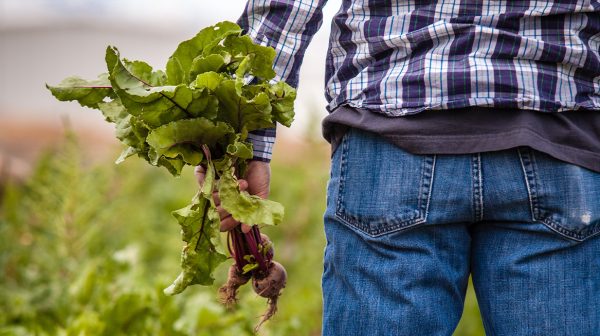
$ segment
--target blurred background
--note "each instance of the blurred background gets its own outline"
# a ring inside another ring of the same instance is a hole
[[[219,269],[213,288],[192,287],[176,297],[165,297],[161,292],[178,273],[181,244],[177,225],[169,212],[186,205],[195,192],[195,182],[189,169],[177,180],[160,170],[131,159],[118,166],[112,164],[120,149],[111,124],[106,123],[98,111],[82,108],[76,103],[62,103],[55,100],[44,87],[45,83],[57,83],[71,74],[91,78],[105,71],[104,52],[107,45],[116,45],[125,58],[144,61],[161,70],[179,42],[192,37],[202,28],[223,20],[236,21],[245,6],[245,0],[210,1],[206,0],[0,0],[0,335],[251,335],[254,324],[267,306],[247,287],[242,292],[240,308],[228,312],[218,304],[215,297],[216,289],[225,279],[226,266]],[[272,198],[286,206],[286,221],[280,227],[264,229],[274,240],[278,259],[288,268],[289,279],[277,316],[262,328],[262,335],[320,335],[322,253],[325,245],[322,224],[329,165],[329,147],[320,135],[320,120],[326,113],[323,92],[324,64],[331,19],[342,0],[329,0],[324,13],[324,24],[307,51],[300,77],[295,123],[289,130],[279,126],[273,164]],[[455,335],[484,335],[473,292],[470,287],[463,317]]]

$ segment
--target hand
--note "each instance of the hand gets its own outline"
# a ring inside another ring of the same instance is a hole
[[[250,161],[244,178],[238,180],[239,186],[242,191],[246,190],[249,194],[258,196],[262,198],[267,198],[269,194],[270,184],[270,163],[259,161]],[[221,221],[220,229],[222,232],[231,230],[238,226],[240,223],[233,218],[227,211],[220,206],[220,201],[217,190],[213,194],[213,198],[219,214]],[[205,174],[205,168],[201,166],[197,166],[195,169],[195,174],[198,184],[201,186],[204,180]],[[251,227],[241,222],[243,232],[246,233],[250,231]]]

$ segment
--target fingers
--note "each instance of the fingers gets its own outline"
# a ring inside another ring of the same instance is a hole
[[[258,196],[262,198],[267,198],[269,194],[270,178],[271,173],[269,163],[264,162],[260,161],[251,161],[247,170],[245,178],[249,186],[247,191],[252,195]]]
[[[240,224],[239,222],[234,219],[231,215],[228,215],[226,218],[222,219],[221,220],[220,231],[223,232],[229,231],[233,229]]]
[[[244,223],[241,224],[241,229],[243,233],[247,233],[251,231],[252,227]]]
[[[240,222],[237,221],[229,214],[228,213],[226,217],[221,219],[220,231],[223,232],[229,231],[240,225]],[[251,231],[251,226],[248,225],[244,223],[241,223],[241,228],[241,229],[243,233],[247,233]]]
[[[248,182],[244,179],[239,179],[238,181],[239,187],[241,191],[244,191],[248,189]]]

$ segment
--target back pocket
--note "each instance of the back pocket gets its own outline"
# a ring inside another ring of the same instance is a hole
[[[565,237],[578,241],[582,241],[600,233],[600,174],[573,164],[567,163],[535,150],[528,150],[521,153],[530,191],[533,214],[535,220],[542,222],[554,231]]]
[[[435,155],[414,155],[405,151],[374,134],[352,129],[346,133],[341,145],[341,157],[340,180],[336,203],[336,217],[344,223],[371,236],[379,236],[424,223],[426,219],[432,185],[435,162]]]

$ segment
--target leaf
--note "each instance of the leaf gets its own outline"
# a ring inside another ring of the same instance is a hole
[[[219,100],[219,113],[217,120],[230,124],[237,132],[244,134],[253,130],[273,127],[273,122],[271,118],[271,106],[268,94],[260,92],[249,99],[238,94],[236,90],[235,80],[225,80],[216,88],[215,93]]]
[[[223,79],[224,79],[222,75],[212,71],[209,72],[205,72],[197,76],[193,84],[195,88],[206,88],[213,91],[218,87]]]
[[[268,87],[269,97],[272,108],[273,119],[283,125],[290,127],[294,117],[294,103],[296,96],[296,90],[285,82],[281,81]]]
[[[203,51],[203,55],[216,54],[224,55],[229,54],[233,57],[233,61],[241,62],[248,56],[248,64],[245,73],[262,78],[264,80],[270,80],[276,75],[272,68],[274,59],[276,54],[273,48],[263,46],[255,44],[249,36],[229,35],[224,38],[220,43],[211,46]]]
[[[181,145],[176,145],[172,147],[163,154],[166,158],[174,159],[181,158],[186,164],[194,166],[199,165],[202,161],[203,155],[198,149],[195,145],[185,144],[179,144]]]
[[[219,181],[219,195],[221,202],[221,206],[235,218],[236,220],[249,225],[274,225],[278,224],[282,221],[284,213],[283,206],[279,203],[252,195],[244,191],[240,191],[237,179],[234,177],[233,168],[229,168],[223,172]]]
[[[250,69],[250,56],[245,56],[239,64],[237,69],[235,73],[235,86],[236,92],[238,95],[242,95],[243,91],[242,90],[246,76],[246,75]]]
[[[187,79],[185,73],[186,72],[183,67],[178,57],[172,57],[168,60],[167,67],[167,75],[168,83],[172,85],[182,84],[186,83]]]
[[[173,86],[153,86],[148,82],[157,81],[161,74],[152,73],[150,67],[138,62],[124,62],[120,60],[118,50],[113,47],[108,47],[106,53],[106,62],[110,72],[109,79],[114,90],[129,113],[136,116],[140,116],[149,127],[154,128],[171,121],[182,119],[188,115],[186,108],[193,99],[193,91],[185,85]]]
[[[145,139],[148,133],[148,128],[137,118],[128,114],[127,110],[121,103],[118,98],[110,102],[97,104],[100,110],[101,110],[107,121],[115,123],[115,129],[116,137],[124,144],[128,146],[128,148],[124,150],[116,161],[116,163],[121,163],[124,159],[137,153],[143,153],[146,149]]]
[[[231,61],[231,55],[227,53],[223,53],[222,55],[218,54],[202,55],[198,56],[193,60],[190,71],[190,79],[196,78],[198,74],[200,74],[211,71],[215,72],[220,73],[223,68]]]
[[[135,148],[130,146],[130,147],[125,148],[121,153],[119,157],[116,159],[115,163],[118,164],[122,163],[125,159],[129,157],[138,153],[138,150]]]
[[[222,140],[229,134],[233,132],[230,126],[221,122],[213,122],[204,118],[197,118],[193,119],[187,119],[175,121],[155,129],[150,132],[146,140],[148,144],[152,147],[158,156],[160,156],[168,152],[176,146],[186,144],[194,147],[199,152],[201,152],[201,147],[204,143],[209,146],[214,146],[218,141]]]
[[[215,184],[216,174],[214,166],[211,160],[209,158],[207,161],[206,170],[205,174],[204,181],[200,189],[200,194],[209,200],[212,200],[212,196]]]
[[[256,263],[251,263],[247,264],[242,267],[242,273],[245,274],[246,274],[259,267],[259,264],[255,262]]]
[[[173,176],[179,176],[185,164],[183,160],[179,159],[173,159],[162,157],[160,157],[156,163],[154,163],[150,162],[150,158],[146,157],[147,161],[154,165],[161,167],[165,167]]]
[[[227,146],[227,154],[241,159],[248,160],[253,158],[253,152],[251,143],[241,141],[238,133],[235,141]]]
[[[124,118],[117,121],[115,130],[116,132],[116,137],[124,144],[129,146],[134,147],[140,152],[146,149],[145,139],[148,133],[146,126],[135,117],[130,115],[128,115]]]
[[[124,59],[122,62],[129,71],[139,77],[139,79],[143,81],[151,86],[163,86],[167,85],[167,78],[165,73],[161,70],[156,71],[152,71],[152,67],[146,63],[142,61],[131,61]]]
[[[169,59],[166,66],[169,85],[188,84],[191,80],[190,73],[194,59],[201,54],[205,48],[209,48],[213,45],[218,43],[227,36],[232,35],[239,35],[242,31],[240,27],[234,23],[225,21],[201,30],[196,36],[179,44],[176,50]]]
[[[95,80],[88,81],[75,76],[66,78],[57,85],[53,86],[46,84],[46,86],[51,92],[54,97],[61,101],[78,101],[83,106],[93,108],[98,108],[98,104],[102,102],[107,97],[114,97],[110,82],[108,79],[108,74],[103,73]]]
[[[220,241],[219,230],[220,221],[215,209],[210,206],[210,202],[204,197],[197,198],[194,203],[172,213],[181,227],[182,236],[182,240],[187,243],[183,248],[181,262],[182,272],[170,286],[164,290],[164,294],[171,295],[180,293],[192,284],[211,285],[214,281],[213,273],[217,266],[227,259],[226,255],[220,251],[217,247]]]
[[[109,122],[116,123],[123,119],[127,117],[128,115],[127,111],[118,98],[108,102],[99,102],[97,105],[98,108],[102,113],[105,118],[105,120]]]
[[[189,114],[194,117],[202,117],[206,118],[210,120],[215,120],[217,116],[219,103],[217,97],[211,94],[208,89],[198,89],[193,91],[193,95],[192,102],[189,104],[187,109]]]

